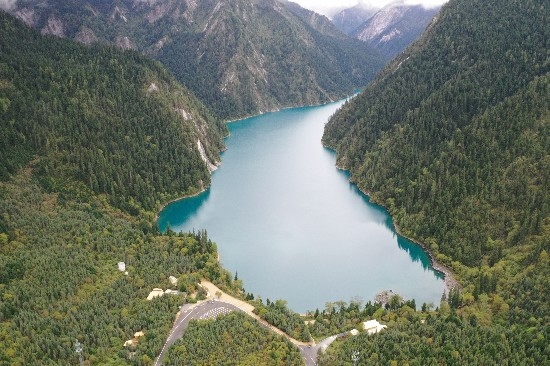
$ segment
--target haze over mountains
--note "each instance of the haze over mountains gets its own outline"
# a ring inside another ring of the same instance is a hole
[[[383,58],[369,46],[349,38],[337,31],[327,19],[310,12],[309,18],[303,18],[309,12],[294,4],[274,0],[192,1],[154,1],[122,0],[117,2],[80,0],[71,2],[56,0],[41,1],[20,0],[11,12],[43,33],[71,38],[87,44],[99,42],[114,44],[123,49],[135,49],[159,60],[168,67],[181,82],[189,88],[220,117],[226,119],[246,116],[283,107],[322,103],[342,97],[367,84],[384,63]]]
[[[336,26],[345,33],[366,43],[377,49],[385,56],[390,59],[398,54],[419,37],[434,17],[439,12],[440,6],[431,6],[427,7],[402,0],[396,0],[380,8],[361,3],[352,8],[344,10],[334,16],[333,21]]]
[[[352,7],[345,9],[341,11],[334,15],[331,19],[337,28],[349,35],[353,34],[357,29],[360,26],[370,19],[374,15],[381,9],[376,6],[369,4],[364,3],[360,3]]]

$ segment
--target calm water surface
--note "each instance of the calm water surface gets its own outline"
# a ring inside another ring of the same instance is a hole
[[[229,124],[231,136],[226,140],[227,150],[222,157],[223,164],[213,175],[211,188],[199,196],[178,201],[167,206],[159,215],[159,228],[164,231],[168,224],[174,231],[184,231],[206,229],[211,239],[217,243],[223,266],[244,281],[246,291],[270,300],[285,299],[293,310],[300,312],[324,307],[326,302],[341,300],[348,301],[353,297],[360,297],[365,301],[372,300],[379,291],[391,289],[408,299],[415,298],[418,306],[424,302],[438,304],[444,288],[442,276],[429,267],[429,258],[419,247],[396,234],[390,217],[384,209],[369,202],[369,198],[348,182],[348,174],[335,168],[335,154],[321,145],[320,141],[325,123],[343,102],[336,102],[324,106],[296,108],[250,118]]]

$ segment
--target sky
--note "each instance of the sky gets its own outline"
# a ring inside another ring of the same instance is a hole
[[[355,6],[360,2],[382,8],[393,0],[291,0],[308,9],[313,10],[322,14],[330,16],[335,12],[335,9],[339,10]],[[448,0],[405,0],[406,3],[415,4],[422,4],[426,6],[432,6],[441,5]],[[0,0],[0,9],[9,10],[16,0]]]
[[[16,0],[0,0],[0,9],[6,10],[10,10],[11,7],[15,4]],[[310,1],[310,3],[314,3],[314,1]]]
[[[352,7],[358,4],[359,2],[381,8],[394,0],[290,0],[297,3],[303,7],[320,13],[325,15],[332,16],[335,10],[339,10]],[[439,6],[447,2],[447,0],[403,0],[408,4],[421,4],[427,7]]]

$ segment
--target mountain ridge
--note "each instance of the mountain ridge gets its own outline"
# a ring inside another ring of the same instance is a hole
[[[157,207],[156,201],[193,193],[205,188],[210,182],[209,167],[220,162],[219,153],[224,147],[222,138],[226,133],[226,126],[212,116],[205,106],[187,89],[178,84],[161,65],[133,52],[124,53],[111,47],[86,46],[51,36],[42,38],[2,13],[3,37],[0,59],[3,63],[0,78],[3,82],[2,97],[6,107],[0,111],[3,121],[13,121],[2,126],[3,136],[0,152],[4,163],[0,174],[4,179],[29,163],[33,155],[39,156],[39,170],[59,172],[48,184],[62,184],[63,179],[80,181],[97,193],[108,193],[121,205],[129,209]],[[162,174],[143,173],[144,167],[153,167]],[[151,191],[148,200],[140,192]],[[48,45],[59,52],[54,56]],[[135,201],[138,196],[143,198],[141,202]],[[31,74],[35,80],[29,80]]]
[[[36,28],[85,42],[96,42],[114,44],[123,49],[135,49],[159,60],[171,70],[180,82],[188,87],[222,119],[234,119],[284,107],[323,103],[343,97],[367,83],[383,65],[384,60],[375,50],[343,35],[323,17],[301,8],[296,4],[271,0],[237,0],[226,2],[209,0],[199,2],[187,1],[146,2],[135,0],[120,0],[115,3],[79,0],[74,5],[57,0],[47,0],[39,7],[32,1],[20,1],[12,12]]]
[[[353,7],[343,10],[336,14],[332,17],[332,21],[338,29],[347,34],[351,36],[356,30],[359,26],[367,21],[381,9],[378,7],[363,3],[359,3]]]
[[[381,9],[354,30],[351,35],[356,38],[363,41],[377,49],[387,57],[391,59],[397,55],[422,34],[439,10],[439,7],[427,8],[421,5],[407,5],[403,0],[399,0],[391,3]]]

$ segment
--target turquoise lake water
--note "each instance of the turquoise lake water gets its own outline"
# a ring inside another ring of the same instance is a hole
[[[223,266],[244,281],[245,290],[265,300],[285,299],[293,310],[300,312],[325,308],[325,303],[341,300],[348,301],[356,296],[368,302],[381,291],[390,289],[408,299],[415,298],[418,308],[424,302],[438,305],[444,288],[443,276],[431,268],[427,254],[418,246],[396,234],[391,218],[383,208],[370,203],[369,199],[348,181],[348,174],[335,168],[335,154],[322,146],[320,141],[325,123],[343,102],[341,101],[321,106],[296,108],[261,115],[229,124],[230,134],[226,141],[227,149],[222,156],[222,166],[213,174],[211,188],[201,195],[171,203],[159,215],[158,225],[163,232],[169,224],[174,231],[185,231],[206,229],[210,238],[217,243]]]

